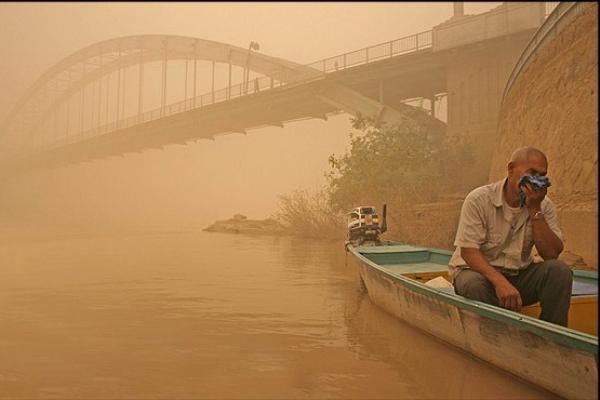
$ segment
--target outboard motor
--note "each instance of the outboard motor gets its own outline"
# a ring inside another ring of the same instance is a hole
[[[383,219],[380,226],[379,218],[374,207],[372,206],[362,206],[354,208],[351,212],[348,213],[348,234],[347,238],[349,243],[357,246],[369,243],[373,245],[377,245],[381,243],[379,236],[387,230],[386,215],[386,206],[384,203],[383,208]]]

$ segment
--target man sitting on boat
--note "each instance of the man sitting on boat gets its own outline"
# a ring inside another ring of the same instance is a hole
[[[465,297],[517,311],[524,305],[534,304],[539,301],[542,309],[540,319],[567,327],[572,284],[572,271],[565,263],[557,259],[563,248],[563,236],[558,224],[554,205],[546,195],[549,184],[546,177],[548,163],[544,152],[532,147],[522,147],[513,153],[507,166],[508,174],[503,180],[476,188],[467,195],[463,204],[454,244],[456,249],[449,263],[449,267],[456,293]],[[544,261],[534,262],[532,254],[533,244]]]

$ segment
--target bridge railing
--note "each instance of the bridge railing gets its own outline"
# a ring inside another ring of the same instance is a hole
[[[559,2],[545,2],[545,15],[546,17],[550,15],[555,8],[561,3]]]
[[[100,135],[120,129],[128,128],[183,112],[276,88],[293,84],[302,84],[329,74],[393,57],[432,48],[432,31],[429,30],[354,51],[327,58],[291,69],[278,71],[277,76],[284,77],[278,80],[266,76],[260,77],[250,81],[206,93],[160,108],[155,109],[133,116],[87,130],[79,134],[71,135],[47,144],[41,150],[46,150]]]

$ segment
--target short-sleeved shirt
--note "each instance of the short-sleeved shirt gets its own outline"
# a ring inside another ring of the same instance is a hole
[[[456,248],[449,262],[449,272],[453,278],[460,269],[469,267],[461,256],[460,248],[479,248],[486,259],[492,266],[505,269],[516,270],[523,269],[533,262],[532,250],[534,245],[532,225],[527,208],[523,207],[520,213],[514,214],[503,198],[503,189],[507,178],[497,182],[476,188],[467,195],[462,206],[459,223],[454,244]],[[563,235],[559,227],[554,205],[547,195],[541,203],[541,210],[551,230],[563,241]]]

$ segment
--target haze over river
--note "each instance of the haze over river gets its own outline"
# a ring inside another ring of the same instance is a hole
[[[189,399],[303,398],[476,399],[549,399],[550,395],[423,334],[375,307],[359,289],[356,272],[345,266],[343,243],[305,240],[283,237],[213,234],[188,230],[115,235],[74,235],[25,241],[4,240],[0,247],[0,399],[138,398]]]

